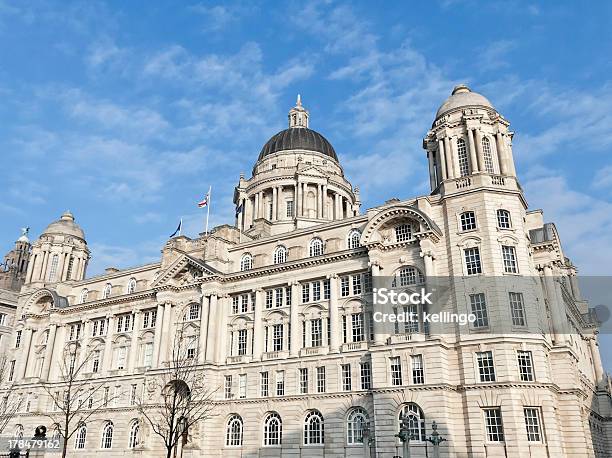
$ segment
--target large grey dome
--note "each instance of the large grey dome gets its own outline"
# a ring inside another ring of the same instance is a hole
[[[337,162],[338,160],[335,150],[328,140],[322,135],[315,131],[305,127],[293,127],[282,131],[273,136],[263,147],[259,155],[258,161],[265,157],[280,151],[297,150],[302,150],[318,152],[330,157]]]
[[[74,236],[79,238],[85,240],[85,235],[83,231],[80,226],[76,223],[74,217],[70,211],[66,211],[61,217],[60,219],[50,224],[43,232],[43,234],[60,234]]]
[[[494,108],[490,101],[481,94],[474,92],[467,86],[462,84],[455,87],[452,93],[438,109],[436,115],[436,119],[448,112],[459,108],[468,107],[481,107]]]

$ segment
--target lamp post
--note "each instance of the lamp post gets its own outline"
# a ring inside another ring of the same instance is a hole
[[[440,458],[439,451],[439,447],[440,443],[447,440],[447,439],[441,436],[437,431],[438,425],[434,420],[432,426],[432,435],[425,439],[433,445],[433,458]]]
[[[403,454],[404,458],[410,458],[410,446],[409,444],[410,440],[415,438],[410,434],[410,421],[408,415],[403,415],[401,421],[400,430],[396,437],[398,437],[403,444]]]

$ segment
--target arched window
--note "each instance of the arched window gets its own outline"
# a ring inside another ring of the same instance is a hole
[[[113,430],[113,423],[109,421],[105,425],[103,429],[102,435],[101,446],[102,449],[108,449],[112,448]]]
[[[127,294],[131,294],[135,292],[136,290],[136,279],[132,278],[131,278],[128,283],[127,288]]]
[[[413,440],[424,441],[426,436],[425,431],[425,418],[422,410],[416,403],[408,403],[402,407],[398,417],[400,427],[403,419],[406,415],[409,421],[408,426],[409,434]]]
[[[274,264],[278,264],[285,263],[287,260],[287,248],[282,245],[277,247],[276,248],[273,255],[273,260]]]
[[[351,410],[347,418],[347,445],[363,443],[363,431],[368,422],[368,418],[367,413],[364,408],[358,407]]]
[[[460,171],[460,175],[463,176],[469,175],[469,167],[468,156],[467,152],[466,143],[464,139],[461,138],[457,140],[457,147],[459,167]]]
[[[84,449],[85,447],[86,440],[87,428],[85,424],[82,424],[77,431],[75,439],[75,449]]]
[[[238,446],[242,446],[243,430],[243,422],[240,416],[234,413],[230,418],[227,424],[226,433],[226,446],[231,447]]]
[[[14,437],[14,439],[19,440],[20,440],[23,438],[24,430],[23,425],[19,424],[17,424],[15,428]]]
[[[87,301],[88,297],[88,288],[87,290],[86,288],[81,291],[80,299],[80,303],[83,303]]]
[[[503,229],[510,229],[512,226],[510,213],[508,210],[502,209],[498,209],[497,212],[497,220],[498,228]]]
[[[267,415],[264,421],[264,446],[272,446],[281,445],[282,441],[282,421],[280,416],[276,413],[271,413]]]
[[[423,275],[419,270],[414,267],[403,267],[397,271],[393,280],[392,287],[401,287],[417,285],[424,283],[425,279]]]
[[[52,258],[49,276],[49,281],[51,282],[55,282],[59,259],[59,255],[58,254],[54,254]]]
[[[323,417],[320,412],[313,410],[308,413],[305,418],[304,423],[304,445],[319,445],[324,443],[324,422]]]
[[[309,248],[309,255],[310,257],[314,257],[323,255],[323,241],[319,238],[314,238],[310,241]]]
[[[488,137],[482,137],[482,148],[484,160],[485,170],[489,173],[494,173],[493,159],[491,151],[491,146],[490,141]]]
[[[131,422],[130,429],[128,445],[128,448],[132,449],[136,447],[139,443],[139,421],[135,419]]]
[[[247,253],[242,256],[240,263],[240,270],[242,271],[246,271],[252,269],[253,261],[252,255],[248,253]]]
[[[110,297],[112,290],[112,285],[109,283],[107,283],[104,288],[103,293],[103,298],[106,299]]]
[[[348,237],[347,244],[349,249],[352,249],[360,247],[360,239],[361,235],[360,231],[354,229],[349,232]]]
[[[397,243],[401,242],[408,241],[412,239],[412,226],[408,224],[401,224],[403,225],[396,226],[395,229],[395,237]]]

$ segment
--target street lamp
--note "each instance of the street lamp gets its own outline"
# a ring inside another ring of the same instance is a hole
[[[409,441],[416,438],[410,433],[410,421],[408,415],[403,415],[401,421],[400,430],[396,437],[398,437],[403,444],[403,450],[404,458],[410,458],[410,446]]]
[[[438,427],[437,423],[433,420],[432,427],[432,435],[425,439],[433,445],[433,458],[439,458],[439,447],[440,443],[447,440],[447,439],[441,436],[437,431]]]

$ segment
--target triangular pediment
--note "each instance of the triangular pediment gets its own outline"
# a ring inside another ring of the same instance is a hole
[[[310,177],[314,177],[327,178],[328,174],[326,173],[318,167],[314,165],[310,165],[299,171],[300,176],[301,175],[306,175]]]
[[[159,276],[153,283],[152,287],[169,286],[181,287],[194,284],[199,284],[204,277],[220,275],[218,271],[209,266],[205,262],[196,259],[186,254],[184,254],[177,259],[163,272]]]

